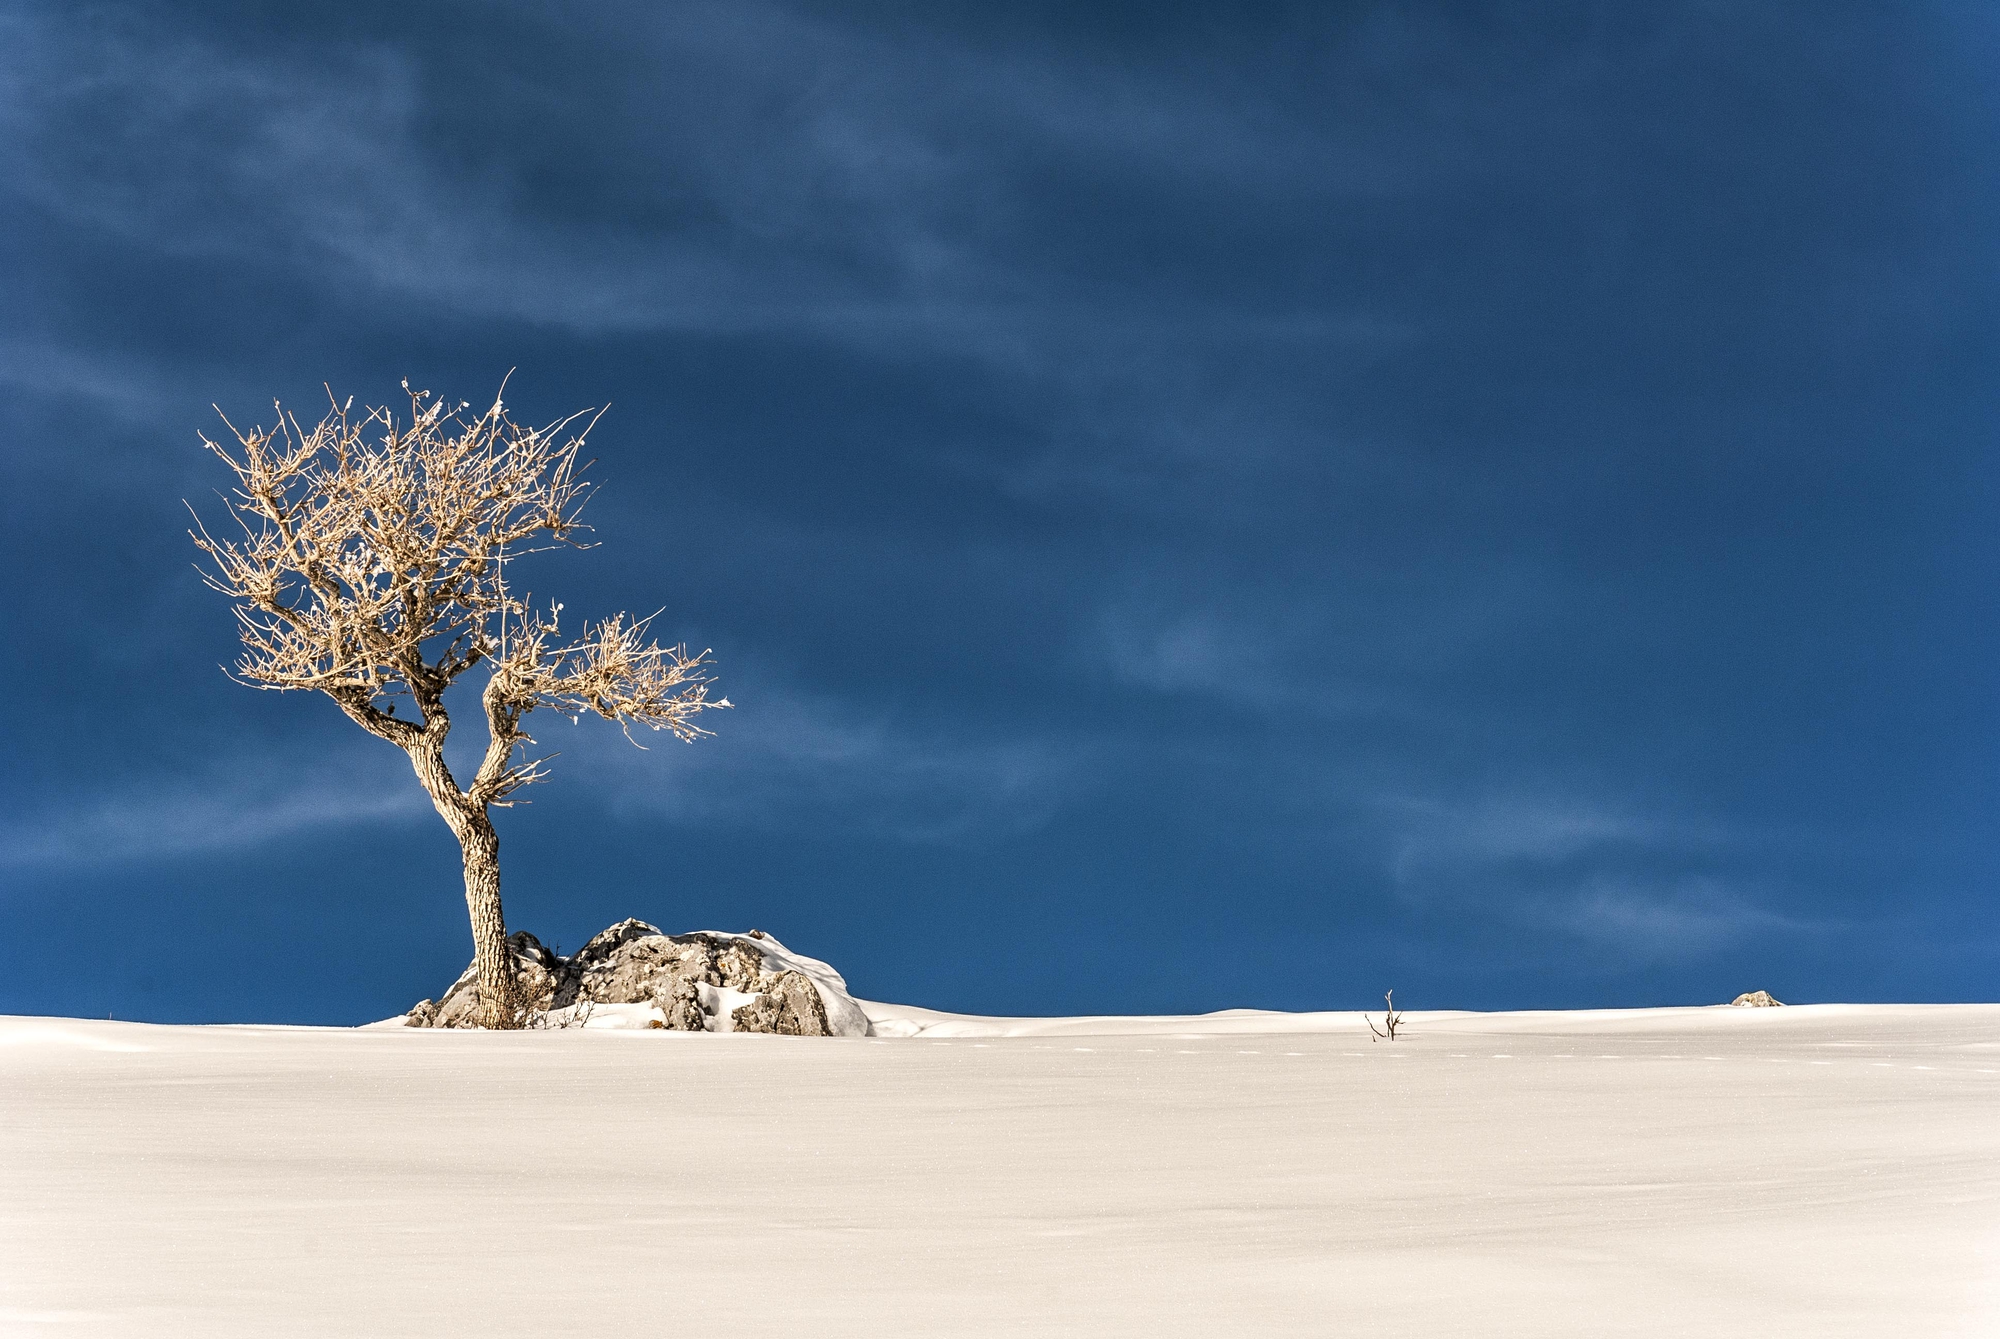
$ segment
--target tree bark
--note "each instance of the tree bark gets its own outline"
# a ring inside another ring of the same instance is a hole
[[[511,1028],[518,1022],[514,963],[509,952],[501,896],[497,833],[484,813],[468,815],[467,830],[461,833],[465,893],[472,930],[481,1004],[481,1023],[487,1028]]]
[[[473,937],[475,970],[481,1006],[479,1020],[482,1027],[504,1029],[519,1026],[515,969],[508,946],[501,896],[498,835],[486,813],[486,805],[466,796],[453,779],[443,757],[443,735],[448,726],[440,709],[431,716],[434,727],[425,729],[409,746],[409,755],[418,778],[461,845],[465,893]]]

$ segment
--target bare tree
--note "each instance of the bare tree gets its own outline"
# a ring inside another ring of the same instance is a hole
[[[1393,991],[1385,992],[1385,1018],[1383,1028],[1378,1030],[1369,1015],[1363,1014],[1364,1021],[1368,1026],[1373,1039],[1394,1040],[1402,1023],[1402,1016],[1393,1006]]]
[[[546,758],[526,756],[525,716],[543,706],[575,720],[588,710],[622,725],[669,731],[686,742],[710,733],[695,724],[700,712],[731,704],[707,699],[709,655],[648,640],[649,620],[617,615],[563,635],[560,603],[538,612],[508,587],[508,564],[525,554],[557,546],[585,547],[580,512],[590,492],[577,459],[594,417],[572,432],[581,414],[537,430],[510,420],[500,399],[475,417],[405,383],[411,415],[339,402],[308,432],[278,406],[276,428],[229,429],[234,445],[201,439],[235,473],[237,486],[225,499],[242,535],[219,541],[197,520],[192,539],[211,562],[203,579],[233,600],[243,647],[233,677],[264,690],[324,692],[360,727],[406,751],[421,785],[460,843],[484,1026],[511,1027],[520,1022],[500,892],[498,838],[488,812],[546,774]],[[451,726],[443,695],[464,673],[482,664],[488,669],[482,697],[489,739],[469,784],[454,779],[442,751]]]

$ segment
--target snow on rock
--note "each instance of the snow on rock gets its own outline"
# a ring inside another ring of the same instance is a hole
[[[1783,1002],[1776,999],[1763,990],[1741,994],[1731,1002],[1732,1006],[1741,1007],[1783,1007]]]
[[[677,1031],[760,1032],[802,1036],[868,1036],[869,1017],[847,992],[845,980],[829,964],[792,952],[768,934],[703,931],[669,936],[647,922],[629,919],[605,929],[567,959],[526,932],[515,932],[508,940],[532,1017],[550,1027],[651,1027]],[[471,965],[437,1003],[422,1000],[403,1020],[409,1027],[471,1027],[480,1005],[475,969]]]

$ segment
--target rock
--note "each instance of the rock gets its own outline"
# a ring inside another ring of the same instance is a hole
[[[752,936],[707,932],[668,936],[649,923],[630,918],[606,929],[565,959],[524,931],[508,937],[528,1022],[576,1005],[582,1018],[592,1006],[648,1006],[659,1011],[662,1028],[685,1031],[744,1030],[804,1036],[868,1036],[868,1017],[848,994],[839,974],[823,963],[793,954],[764,931]],[[406,1020],[413,1026],[476,1027],[480,1003],[472,967],[427,1012],[413,1010]],[[596,1025],[620,1025],[606,1017]],[[636,1019],[622,1025],[642,1026]]]
[[[615,955],[620,948],[636,939],[663,935],[657,927],[636,919],[629,918],[610,927],[593,937],[569,959],[571,966],[580,973],[600,966]]]
[[[436,1004],[431,1000],[425,998],[411,1009],[405,1019],[405,1026],[422,1028],[435,1026],[438,1011]]]
[[[699,991],[694,981],[685,977],[672,977],[653,995],[653,1003],[661,1011],[664,1021],[657,1025],[673,1030],[696,1032],[707,1030],[707,1017],[701,1006]]]
[[[1731,1003],[1733,1007],[1783,1007],[1783,1002],[1775,999],[1767,991],[1760,990],[1739,995]]]
[[[642,1003],[652,1001],[671,980],[698,982],[756,994],[766,985],[762,951],[741,939],[707,934],[668,936],[643,922],[627,921],[594,938],[569,961],[577,976],[577,998],[600,1003]]]
[[[734,1031],[775,1034],[780,1032],[779,1004],[770,994],[760,994],[749,1004],[737,1008],[730,1013]]]
[[[797,1036],[833,1036],[822,998],[814,984],[799,971],[787,971],[779,975],[768,992],[759,994],[754,1001],[734,1010],[731,1015],[735,1031]]]
[[[509,936],[507,942],[517,973],[517,1003],[528,1012],[544,1012],[560,1005],[555,1001],[570,977],[568,965],[530,933],[519,931]],[[476,1026],[481,1002],[476,981],[475,963],[468,968],[438,1002],[430,1026],[453,1028]]]
[[[577,992],[580,999],[603,1004],[647,1003],[670,979],[699,976],[706,964],[690,960],[672,940],[644,922],[627,921],[596,936],[570,960],[577,977]]]
[[[765,978],[762,952],[743,940],[733,938],[721,941],[704,935],[691,937],[702,941],[710,956],[711,969],[716,975],[707,979],[709,983],[748,992],[761,990]]]

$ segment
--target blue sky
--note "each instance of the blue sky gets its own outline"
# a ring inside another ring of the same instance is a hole
[[[673,928],[760,926],[844,969],[860,994],[973,1012],[1362,1007],[1392,986],[1409,1007],[1574,1007],[1708,1002],[1760,987],[1792,1000],[1990,1000],[2000,953],[1996,898],[1996,422],[2000,422],[2000,25],[1984,5],[953,5],[749,4],[315,6],[18,4],[0,17],[0,439],[7,471],[0,926],[15,949],[0,1010],[190,1020],[362,1021],[442,989],[470,955],[454,845],[395,753],[319,699],[232,686],[229,610],[195,578],[182,505],[222,486],[196,432],[321,400],[320,383],[377,403],[411,382],[475,402],[499,386],[531,421],[598,404],[596,551],[540,559],[531,584],[580,613],[660,609],[664,634],[714,648],[733,711],[706,742],[633,750],[614,729],[541,722],[557,776],[500,820],[509,922],[569,947],[627,914]]]

